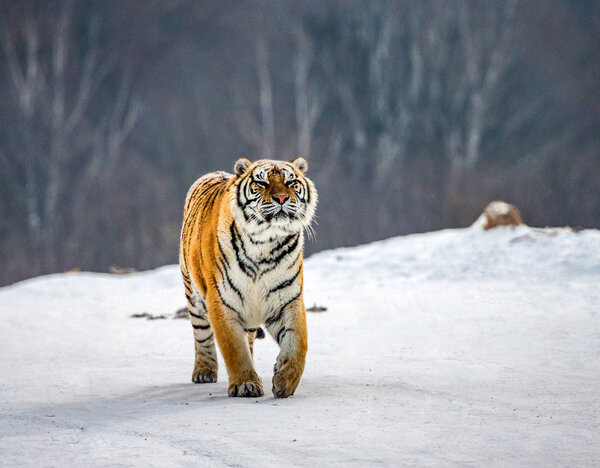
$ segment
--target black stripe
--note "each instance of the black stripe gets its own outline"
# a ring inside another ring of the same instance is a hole
[[[213,338],[213,334],[211,333],[207,338],[200,340],[196,339],[195,341],[200,344],[204,343],[212,338]]]
[[[278,262],[281,260],[295,249],[296,249],[298,244],[299,236],[298,236],[295,243],[286,250],[281,253],[278,257],[270,261],[271,265],[267,268],[261,270],[260,276],[261,276],[273,270],[278,266]],[[288,269],[296,263],[302,251],[302,248],[300,248],[298,254],[293,262]]]
[[[263,219],[261,219],[256,216],[261,216],[257,209],[253,209],[255,215],[253,219],[251,220],[259,226],[268,223]],[[247,206],[249,206],[252,201],[255,201],[253,200],[249,202],[248,202]],[[268,226],[264,228],[263,229],[263,230],[268,228]]]
[[[246,222],[250,221],[249,217],[245,211],[245,207],[248,202],[245,204],[242,203],[241,198],[241,193],[243,189],[245,192],[245,188],[248,184],[248,178],[245,178],[240,181],[237,186],[236,199],[238,206],[242,212],[243,215]],[[245,196],[246,200],[248,200],[249,199]]]
[[[236,200],[239,208],[243,211],[244,204],[242,203],[241,198],[242,191],[243,191],[246,185],[246,180],[247,179],[241,178],[237,184],[236,189]]]
[[[283,327],[279,332],[277,335],[277,336],[276,340],[278,344],[280,343],[283,337],[288,331],[292,331],[292,329]]]
[[[231,288],[237,294],[243,304],[244,298],[238,288],[235,286],[230,278],[226,269],[222,269],[221,265],[217,263],[216,265],[218,269],[221,273],[222,277],[224,277]]]
[[[218,294],[220,298],[222,304],[237,314],[239,322],[242,323],[245,321],[242,319],[242,315],[237,309],[233,307],[225,301],[218,285],[213,275],[213,280]]]
[[[251,197],[251,177],[246,177],[240,181],[237,187],[236,202],[242,213],[246,222],[254,221],[257,225],[261,225],[266,223],[266,221],[259,219],[251,219],[251,218],[246,211],[246,208],[252,203],[256,201],[260,198],[260,194],[254,197]],[[246,201],[243,204],[241,198],[242,190],[244,193],[244,197]]]
[[[237,262],[242,272],[253,279],[256,275],[254,268],[250,265],[243,259],[242,260],[241,254],[243,253],[246,260],[248,257],[246,253],[242,242],[241,245],[238,245],[238,238],[240,242],[242,241],[239,235],[236,230],[235,224],[233,221],[230,227],[230,231],[232,239],[232,244],[236,257]],[[240,246],[243,249],[240,252]]]
[[[188,217],[188,213],[192,204],[196,197],[198,192],[201,190],[202,184],[199,184],[194,187],[193,191],[186,196],[186,199],[184,207],[184,217],[186,218]]]
[[[221,185],[223,185],[224,181],[222,178],[220,179],[212,179],[206,182],[201,185],[201,190],[200,197],[204,196],[209,190]]]
[[[228,267],[230,268],[230,265],[226,255],[221,245],[218,235],[217,236],[217,241],[218,249],[223,260],[227,266]]]
[[[252,262],[246,250],[244,241],[241,236],[237,228],[234,223],[232,223],[236,237],[236,241],[239,241],[238,247],[240,247],[243,254],[246,260],[250,261],[245,263],[249,263],[251,264],[247,265],[254,269],[254,265],[252,265]]]
[[[273,324],[279,321],[281,318],[284,312],[286,307],[291,303],[300,297],[301,293],[301,291],[300,290],[295,296],[290,299],[281,307],[279,311],[275,317],[270,317],[266,319],[265,324],[268,326]]]
[[[211,327],[210,323],[209,325],[198,325],[192,324],[193,328],[195,329],[199,329],[206,330],[210,328]]]
[[[205,316],[200,315],[193,313],[195,312],[189,311],[188,311],[190,315],[198,319],[207,320]]]
[[[299,258],[302,253],[302,250],[300,249],[297,254],[293,262],[292,262],[288,268],[289,269],[290,269],[294,266],[295,266]]]
[[[189,195],[188,200],[190,200],[194,199],[198,191],[202,188],[202,184],[197,184],[194,189]]]
[[[300,237],[298,233],[294,235],[294,241],[288,246],[284,249],[275,257],[271,259],[267,258],[260,261],[259,263],[273,263],[277,264],[281,260],[290,253],[295,250],[298,245]],[[283,246],[277,247],[282,248]]]
[[[297,198],[302,202],[306,204],[307,202],[305,195],[309,196],[308,195],[308,191],[306,187],[302,184],[300,184],[297,193]]]
[[[213,184],[213,185],[205,187],[200,195],[200,205],[202,205],[201,214],[200,213],[201,219],[208,215],[209,212],[212,205],[210,201],[212,197],[213,198],[220,192],[214,188],[217,184]]]
[[[218,188],[214,188],[212,192],[208,195],[208,199],[205,203],[204,209],[204,213],[208,214],[213,207],[216,200],[218,196],[221,192],[221,187],[216,187]]]
[[[278,239],[276,238],[270,237],[269,239],[263,240],[254,240],[252,236],[250,234],[248,237],[251,243],[255,245],[261,245],[275,242]]]
[[[279,290],[287,287],[293,284],[296,279],[299,275],[301,268],[298,268],[295,274],[290,278],[278,284],[278,285],[268,291],[267,296]]]
[[[195,198],[189,202],[193,201],[193,205],[190,210],[185,217],[184,222],[184,230],[182,230],[182,238],[185,229],[185,234],[189,235],[191,230],[193,229],[193,225],[196,220],[197,213],[202,209],[203,205],[202,200]],[[202,195],[200,193],[200,198]]]
[[[289,234],[291,235],[285,237],[284,240],[271,250],[268,255],[269,257],[274,255],[276,251],[281,249],[288,245],[293,239],[297,234]]]
[[[217,180],[212,179],[204,183],[201,187],[201,189],[195,204],[193,213],[191,213],[186,217],[186,221],[193,222],[195,221],[199,211],[201,219],[205,217],[209,212],[207,198],[212,196],[214,201],[214,197],[220,192],[219,187],[223,185],[223,179],[221,178]]]
[[[194,308],[197,309],[203,309],[199,312],[203,312],[202,311],[205,313],[207,312],[205,304],[203,300],[198,303],[199,304],[194,304]]]

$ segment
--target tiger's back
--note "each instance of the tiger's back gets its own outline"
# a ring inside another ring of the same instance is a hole
[[[186,197],[184,208],[184,220],[181,233],[180,252],[180,265],[186,289],[186,297],[190,306],[196,307],[191,299],[193,294],[206,294],[206,277],[202,267],[205,259],[210,261],[214,254],[214,247],[216,240],[217,228],[222,200],[234,175],[221,171],[205,174],[191,186]]]

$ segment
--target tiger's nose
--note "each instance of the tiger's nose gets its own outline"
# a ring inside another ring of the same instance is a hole
[[[283,204],[289,197],[289,195],[285,194],[274,194],[276,195],[272,195],[272,198],[276,200],[281,204],[283,205]]]

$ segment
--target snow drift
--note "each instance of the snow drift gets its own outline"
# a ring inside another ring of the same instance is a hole
[[[277,401],[270,396],[250,399],[228,399],[226,369],[221,360],[218,383],[195,385],[190,382],[193,363],[193,337],[189,321],[169,318],[185,303],[177,265],[125,276],[90,273],[68,273],[35,278],[0,290],[0,464],[4,466],[165,466],[218,466],[411,465],[428,466],[451,465],[597,465],[600,461],[600,232],[595,230],[537,229],[521,226],[484,232],[477,227],[401,237],[354,248],[331,250],[305,260],[305,304],[327,307],[325,312],[308,314],[309,348],[305,373],[294,397]],[[270,338],[255,343],[256,368],[268,388],[278,347]],[[133,319],[132,314],[168,315],[166,320]]]

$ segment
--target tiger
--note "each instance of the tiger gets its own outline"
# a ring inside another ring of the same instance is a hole
[[[195,357],[192,378],[193,383],[216,382],[218,373],[215,338],[226,365],[229,380],[227,393],[231,397],[258,397],[264,395],[262,382],[254,367],[253,353],[254,339],[263,335],[262,324],[280,347],[271,381],[274,398],[286,398],[294,394],[304,370],[307,350],[306,314],[303,299],[303,264],[304,230],[310,230],[318,199],[317,191],[312,181],[305,176],[308,166],[306,159],[301,157],[289,162],[265,159],[252,162],[244,157],[236,160],[232,174],[220,171],[203,175],[192,185],[186,197],[180,247],[180,265],[195,344]]]

